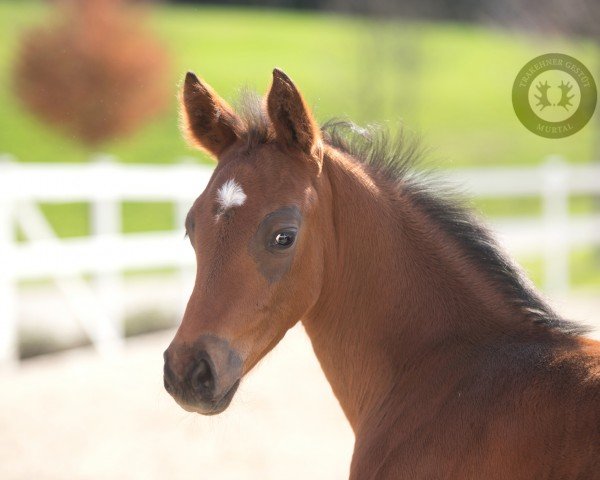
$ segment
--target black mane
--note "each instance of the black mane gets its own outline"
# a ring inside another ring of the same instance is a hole
[[[416,168],[422,161],[422,152],[417,141],[409,140],[402,134],[393,139],[385,129],[375,127],[361,128],[348,121],[330,120],[320,127],[326,144],[349,155],[357,161],[367,165],[373,173],[394,182],[405,192],[409,194],[417,206],[456,241],[467,258],[475,264],[479,264],[512,303],[523,312],[536,324],[544,325],[571,335],[579,335],[588,331],[585,326],[561,318],[538,293],[519,267],[502,251],[489,231],[473,214],[471,209],[454,195],[448,186],[437,180],[432,172],[420,171]],[[244,123],[248,148],[273,141],[269,120],[259,96],[249,91],[243,91],[237,104],[237,110]]]
[[[571,335],[580,335],[589,330],[586,326],[561,318],[538,293],[522,271],[501,249],[490,232],[473,213],[471,208],[457,197],[452,189],[437,179],[432,172],[420,171],[416,168],[421,161],[422,153],[418,142],[401,133],[396,139],[392,139],[387,131],[378,127],[360,128],[347,121],[330,120],[321,127],[327,144],[348,154],[356,160],[369,166],[377,174],[397,183],[404,192],[408,193],[419,209],[456,240],[466,257],[475,264],[479,264],[513,304],[523,311],[532,321]]]

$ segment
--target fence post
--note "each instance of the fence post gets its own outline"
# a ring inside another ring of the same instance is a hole
[[[569,173],[566,162],[560,156],[550,156],[545,162],[543,169],[543,212],[545,237],[544,248],[544,287],[548,292],[566,294],[569,288],[569,254],[570,250],[569,239]]]
[[[0,367],[10,367],[16,365],[18,361],[18,329],[17,306],[17,281],[14,271],[14,257],[13,253],[15,240],[14,221],[14,202],[9,198],[0,198]],[[11,157],[3,154],[0,158],[0,179],[6,175],[11,167]]]
[[[94,275],[93,283],[97,296],[107,315],[107,319],[111,324],[107,325],[97,324],[97,337],[103,342],[113,343],[113,347],[120,344],[124,337],[124,319],[123,284],[122,273],[118,271],[106,271]],[[91,235],[96,236],[106,235],[108,240],[120,235],[122,227],[121,205],[117,198],[91,198]],[[97,155],[91,159],[95,164],[95,169],[98,173],[98,179],[110,180],[113,168],[116,159],[108,155]],[[107,192],[111,187],[107,185]]]
[[[184,260],[179,268],[179,272],[182,296],[178,314],[182,318],[190,296],[195,279],[195,270],[190,268]],[[184,234],[184,228],[186,217],[194,200],[183,196],[177,199],[175,206],[175,223],[174,227],[176,231],[181,232],[182,238]],[[184,168],[197,162],[191,157],[184,157],[180,159],[179,165]]]

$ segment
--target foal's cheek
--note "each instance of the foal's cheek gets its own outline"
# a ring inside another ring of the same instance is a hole
[[[275,298],[285,328],[290,328],[304,316],[317,302],[321,288],[321,277],[322,267],[317,260],[311,248],[307,248],[303,245],[299,245],[289,270],[276,285],[276,293]]]
[[[282,280],[290,270],[293,260],[293,252],[286,252],[283,254],[274,254],[263,249],[257,249],[250,252],[255,262],[260,275],[265,278],[270,286],[274,286]]]

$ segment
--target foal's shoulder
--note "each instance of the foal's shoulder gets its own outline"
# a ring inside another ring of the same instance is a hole
[[[527,391],[536,391],[558,404],[568,405],[577,409],[595,406],[596,411],[600,414],[600,342],[583,336],[558,335],[550,338],[513,345],[509,357],[514,364],[509,370],[513,373],[522,374],[522,383]]]
[[[553,364],[558,372],[564,372],[570,375],[573,383],[581,389],[581,392],[588,392],[600,402],[600,342],[586,337],[581,336],[573,339],[570,345],[557,351]]]
[[[600,342],[581,336],[571,336],[559,333],[555,334],[517,338],[506,338],[502,341],[488,345],[484,350],[477,374],[482,374],[498,387],[505,381],[515,387],[521,386],[527,389],[538,387],[542,390],[564,390],[568,393],[573,388],[585,387],[593,389],[600,388]]]

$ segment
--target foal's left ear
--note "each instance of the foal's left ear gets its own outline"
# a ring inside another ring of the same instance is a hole
[[[273,69],[273,81],[267,97],[267,107],[269,116],[275,130],[276,136],[279,141],[291,149],[294,149],[320,157],[321,137],[320,130],[302,96],[290,78],[282,71],[278,69]]]

